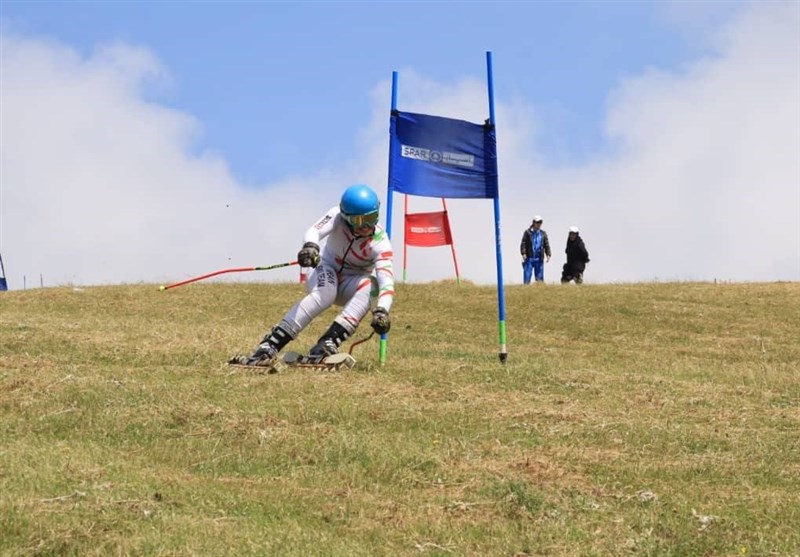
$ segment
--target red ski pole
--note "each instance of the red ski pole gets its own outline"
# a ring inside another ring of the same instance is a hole
[[[249,267],[233,268],[220,270],[200,276],[192,278],[179,282],[160,286],[158,290],[164,291],[191,283],[222,274],[229,273],[270,270],[295,265],[299,262],[296,261],[281,263],[269,266]]]

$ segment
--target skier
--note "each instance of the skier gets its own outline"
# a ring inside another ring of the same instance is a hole
[[[247,365],[271,367],[277,360],[278,353],[320,314],[331,305],[341,306],[342,310],[308,355],[319,360],[337,353],[342,343],[353,334],[359,324],[369,311],[373,291],[377,291],[377,303],[372,311],[371,328],[380,335],[390,330],[389,312],[394,297],[394,278],[392,266],[392,247],[386,232],[378,225],[380,204],[377,194],[368,186],[360,184],[348,187],[344,192],[338,207],[333,207],[304,233],[303,246],[297,257],[300,266],[313,268],[306,281],[308,294],[293,306],[262,340],[251,356],[243,362]],[[326,238],[326,242],[320,254],[320,241]]]
[[[571,226],[569,229],[565,252],[567,256],[567,261],[563,267],[561,283],[566,284],[573,280],[578,284],[583,284],[583,275],[586,265],[590,261],[589,256],[583,240],[580,236],[579,229],[575,226]]]
[[[531,276],[533,273],[536,282],[544,282],[544,263],[549,261],[551,257],[551,251],[547,233],[541,229],[543,220],[541,216],[537,215],[533,218],[531,226],[524,231],[520,246],[520,252],[522,257],[523,271],[523,283],[527,285],[531,283]]]

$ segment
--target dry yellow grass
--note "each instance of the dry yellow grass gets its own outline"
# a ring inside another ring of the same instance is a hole
[[[336,374],[291,370],[275,375],[249,374],[223,365],[232,353],[248,351],[301,293],[299,284],[210,284],[159,292],[153,285],[27,290],[0,294],[0,552],[4,555],[706,555],[800,555],[800,284],[630,284],[507,288],[509,362],[498,363],[496,294],[493,288],[447,283],[399,286],[386,366],[377,365],[377,342],[356,348],[357,368]],[[315,322],[291,348],[307,349],[335,315],[332,311]]]

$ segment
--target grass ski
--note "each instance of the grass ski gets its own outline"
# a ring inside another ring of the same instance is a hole
[[[252,372],[272,374],[282,370],[285,366],[328,371],[353,368],[356,362],[350,354],[342,353],[322,358],[305,355],[295,352],[287,352],[282,357],[255,364],[248,364],[249,357],[244,355],[236,355],[228,361],[228,366],[247,370]]]
[[[290,351],[274,359],[255,364],[249,363],[250,357],[246,355],[236,355],[228,361],[228,366],[264,373],[276,373],[286,366],[320,370],[330,370],[349,369],[355,367],[356,361],[352,355],[353,348],[371,339],[375,333],[371,331],[368,336],[357,341],[352,344],[348,353],[340,353],[321,358]]]
[[[285,366],[281,358],[275,358],[271,360],[267,360],[254,364],[248,364],[249,356],[243,355],[237,355],[230,359],[227,363],[229,367],[244,369],[253,372],[259,373],[274,374],[281,370]]]
[[[354,367],[356,361],[350,354],[344,353],[340,353],[322,358],[305,355],[295,352],[288,352],[283,356],[283,361],[287,366],[300,368],[332,371],[344,368],[347,369]]]

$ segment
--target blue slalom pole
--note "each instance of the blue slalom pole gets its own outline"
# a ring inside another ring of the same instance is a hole
[[[390,155],[389,160],[387,193],[386,226],[386,233],[391,241],[392,234],[393,198],[393,191],[391,187],[391,182],[393,177],[392,166],[392,157]],[[398,72],[393,70],[392,77],[391,113],[393,116],[397,109],[398,77]],[[387,350],[387,333],[380,334],[379,351],[379,361],[381,365],[385,365]],[[391,149],[392,138],[390,132],[390,154]]]
[[[495,172],[498,177],[497,191],[493,201],[494,205],[495,234],[496,242],[496,252],[498,309],[499,323],[499,358],[501,363],[505,363],[507,359],[507,344],[505,314],[504,289],[501,242],[499,184],[499,173],[497,169],[497,159],[494,160]],[[490,114],[489,123],[492,127],[495,127],[495,117],[493,77],[492,54],[490,50],[486,52],[489,110]]]

